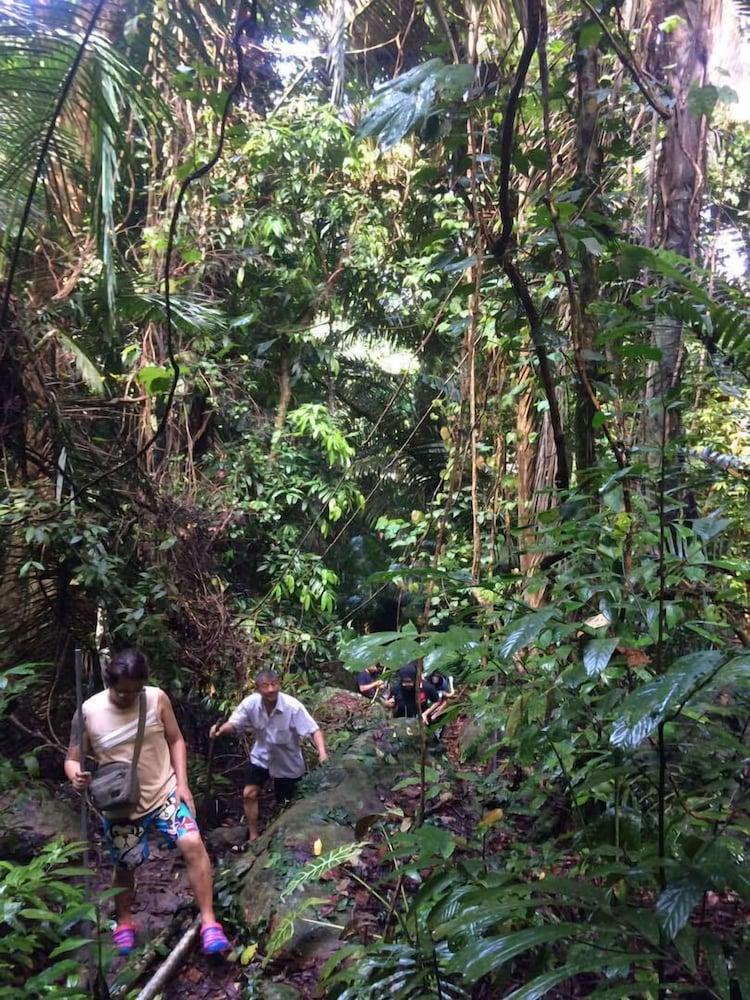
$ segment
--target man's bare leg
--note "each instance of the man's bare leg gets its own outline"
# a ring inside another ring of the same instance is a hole
[[[258,827],[258,821],[259,809],[258,800],[260,789],[258,785],[244,785],[243,794],[243,806],[248,828],[248,836],[249,842],[253,842],[257,840],[259,836]]]
[[[204,926],[216,923],[213,905],[213,875],[211,863],[204,845],[199,833],[188,833],[177,840],[177,845],[180,850],[185,861],[188,876],[200,914],[201,922]]]
[[[122,890],[114,896],[115,913],[117,924],[132,923],[132,909],[135,897],[135,871],[122,867],[115,866],[113,874],[113,887]]]

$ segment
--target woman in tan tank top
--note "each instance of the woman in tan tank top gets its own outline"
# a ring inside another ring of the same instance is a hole
[[[106,689],[83,702],[82,713],[87,743],[98,765],[132,761],[138,724],[140,692],[146,692],[146,720],[138,768],[140,796],[137,806],[127,819],[104,820],[104,835],[114,866],[113,885],[121,890],[115,897],[116,925],[113,939],[121,955],[133,951],[136,929],[131,915],[135,889],[134,869],[149,857],[149,834],[158,832],[170,847],[177,847],[183,856],[201,918],[201,940],[204,953],[215,953],[229,949],[229,943],[214,915],[212,867],[195,820],[195,809],[187,778],[187,750],[168,696],[157,687],[147,686],[148,664],[145,655],[137,650],[127,650],[115,655],[105,669]],[[82,769],[79,734],[80,719],[75,718],[64,770],[74,787],[83,792],[90,783],[91,773]]]

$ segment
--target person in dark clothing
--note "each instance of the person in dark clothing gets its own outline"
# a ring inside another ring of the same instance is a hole
[[[449,708],[449,699],[453,698],[455,694],[452,685],[452,677],[450,681],[441,672],[433,671],[428,676],[428,681],[437,689],[439,696],[439,703],[428,706],[423,712],[423,722],[433,722]]]
[[[445,675],[437,671],[434,671],[428,675],[428,680],[438,691],[442,695],[448,696],[452,693],[449,682]]]
[[[417,672],[415,664],[409,664],[398,671],[398,679],[392,690],[391,698],[385,703],[393,709],[393,716],[397,718],[415,718],[431,705],[440,701],[440,696],[436,688],[428,680],[423,680],[418,699],[416,689],[416,676]]]
[[[369,699],[373,699],[385,683],[378,676],[382,671],[382,667],[378,664],[373,664],[357,674],[356,679],[356,683],[358,692]]]

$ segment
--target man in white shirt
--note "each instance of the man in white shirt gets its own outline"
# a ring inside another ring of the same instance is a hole
[[[311,736],[321,763],[328,759],[323,735],[317,724],[302,704],[296,699],[280,692],[280,676],[273,670],[262,670],[255,678],[256,692],[243,700],[234,711],[227,722],[214,725],[210,731],[211,739],[226,734],[253,730],[255,741],[247,764],[243,800],[250,843],[258,839],[258,797],[261,789],[269,778],[273,779],[276,802],[285,802],[290,799],[305,769],[300,743],[301,739]]]

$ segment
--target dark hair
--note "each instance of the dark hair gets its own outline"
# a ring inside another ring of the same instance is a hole
[[[263,669],[257,673],[255,677],[255,682],[256,686],[263,683],[278,681],[281,679],[279,675],[274,669]]]
[[[122,680],[128,680],[147,681],[149,670],[148,661],[144,653],[137,649],[128,649],[114,654],[104,670],[105,679],[108,686],[112,686]]]
[[[410,663],[398,670],[398,676],[400,680],[409,680],[416,681],[417,668],[415,664]]]

